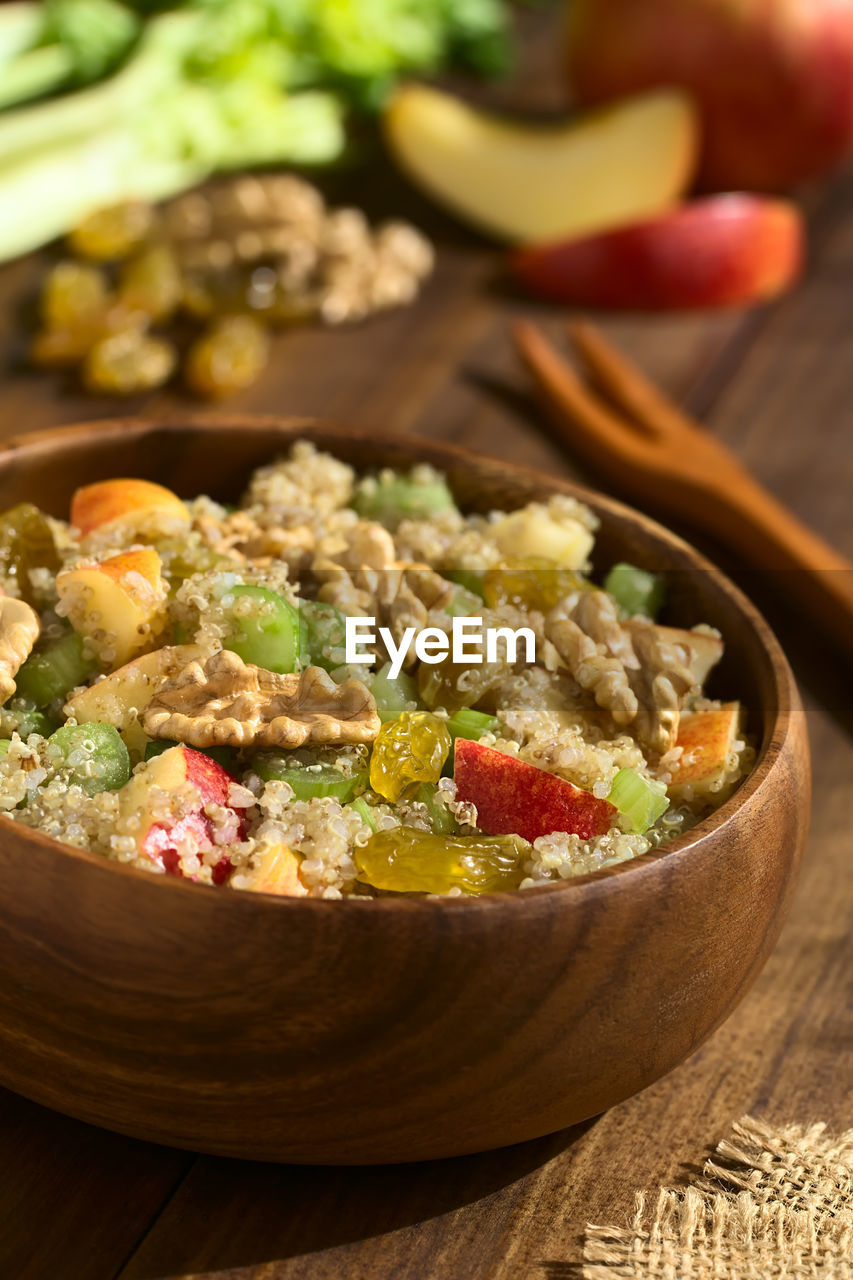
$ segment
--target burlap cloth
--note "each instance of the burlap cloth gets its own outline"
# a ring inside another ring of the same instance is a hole
[[[680,1189],[661,1189],[653,1205],[643,1193],[637,1196],[635,1214],[629,1228],[588,1225],[585,1235],[582,1273],[585,1280],[812,1280],[853,1280],[853,1129],[833,1140],[823,1126],[773,1128],[748,1116],[733,1126],[731,1136],[720,1144],[695,1183]]]

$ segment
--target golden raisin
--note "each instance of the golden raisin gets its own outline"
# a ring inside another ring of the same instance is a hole
[[[496,567],[486,571],[483,581],[483,593],[486,604],[492,607],[508,604],[524,608],[547,612],[567,597],[583,588],[584,583],[578,574],[545,560],[526,560],[511,568]]]
[[[139,329],[129,328],[99,340],[87,354],[83,368],[83,381],[88,390],[102,394],[127,395],[161,386],[170,377],[176,366],[177,357],[174,345],[164,340],[150,337]]]
[[[451,738],[445,722],[428,711],[405,712],[398,718],[383,725],[373,745],[370,766],[370,784],[373,790],[392,803],[414,792],[422,782],[437,782],[451,746]]]
[[[32,504],[19,504],[0,515],[0,571],[6,576],[15,578],[21,598],[31,605],[37,605],[39,601],[30,577],[30,570],[47,569],[54,575],[60,567],[60,561],[51,527],[43,513]]]
[[[127,256],[147,238],[154,224],[155,212],[150,204],[140,201],[128,201],[93,213],[71,232],[68,238],[70,245],[75,252],[86,258],[99,261],[117,260]]]
[[[265,329],[252,318],[243,316],[232,316],[215,323],[193,346],[188,355],[185,367],[186,380],[192,390],[203,396],[215,397],[248,387],[254,383],[266,365],[269,353],[269,338]]]
[[[128,309],[143,311],[154,321],[164,320],[171,316],[180,304],[183,294],[183,281],[175,254],[166,245],[156,245],[148,248],[125,263],[120,275],[119,286],[119,298]]]
[[[97,320],[108,306],[109,288],[107,278],[99,268],[71,261],[61,261],[54,266],[48,274],[43,285],[40,300],[40,311],[42,319],[48,329],[66,330],[76,326],[90,324]]]
[[[510,669],[504,661],[486,662],[475,664],[454,662],[449,655],[436,664],[421,663],[418,672],[418,689],[421,700],[430,708],[442,707],[451,715],[463,708],[475,708],[508,674]]]
[[[358,870],[358,880],[381,890],[399,892],[444,894],[456,887],[469,895],[518,889],[523,877],[523,862],[530,846],[519,836],[457,836],[437,835],[412,828],[402,827],[374,833],[362,847],[356,847],[353,854]]]

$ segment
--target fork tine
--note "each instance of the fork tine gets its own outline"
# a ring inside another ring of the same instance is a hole
[[[516,349],[551,411],[551,418],[557,432],[567,444],[602,470],[609,470],[611,474],[623,474],[626,467],[642,468],[648,461],[649,443],[636,434],[635,430],[616,415],[584,384],[537,327],[526,321],[517,321],[512,328]],[[568,426],[566,418],[571,417],[572,427]]]
[[[692,434],[701,429],[651,382],[638,368],[611,345],[597,327],[590,322],[580,321],[568,324],[569,334],[588,372],[599,386],[617,406],[648,432],[659,439]]]

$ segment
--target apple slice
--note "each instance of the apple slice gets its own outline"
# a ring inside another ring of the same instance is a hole
[[[130,751],[140,757],[149,739],[140,725],[141,717],[161,682],[173,676],[204,655],[203,647],[195,645],[182,645],[161,648],[138,657],[102,679],[76,693],[65,705],[65,714],[81,723],[95,721],[110,724],[117,728]]]
[[[269,846],[262,856],[259,863],[246,887],[251,891],[282,896],[302,897],[308,895],[308,891],[300,879],[299,870],[301,859],[290,847],[282,843],[277,843]]]
[[[146,547],[129,550],[96,563],[67,569],[57,575],[56,584],[63,611],[76,631],[90,639],[103,665],[112,670],[125,663],[136,654],[150,647],[163,623],[167,591],[161,575],[161,561],[155,550]]]
[[[553,774],[476,742],[459,738],[455,743],[454,778],[457,788],[457,799],[473,803],[477,809],[479,828],[490,835],[517,834],[531,842],[541,836],[556,832],[574,833],[585,839],[604,834],[616,824],[617,810],[613,805]]]
[[[682,717],[675,745],[683,749],[679,762],[673,770],[672,780],[666,791],[674,801],[691,798],[721,799],[720,784],[724,782],[727,762],[738,736],[741,718],[740,702],[725,703],[718,709]]]
[[[156,483],[139,479],[115,479],[94,483],[76,490],[71,500],[70,522],[82,537],[94,530],[119,521],[124,522],[143,523],[153,515],[161,515],[184,524],[189,522],[190,516],[184,503],[170,490]]]
[[[138,853],[169,874],[186,876],[183,860],[195,856],[209,865],[214,851],[212,874],[214,884],[222,883],[231,871],[231,862],[220,847],[246,838],[246,815],[229,804],[230,788],[234,781],[230,774],[209,757],[182,744],[171,748],[138,767],[131,779],[119,792],[119,814],[116,825],[117,836],[132,839]],[[220,816],[216,822],[204,811],[207,805],[216,805]],[[199,878],[197,872],[188,878]]]
[[[393,155],[408,176],[438,201],[475,226],[510,242],[546,240],[579,235],[651,216],[672,205],[690,185],[697,157],[697,122],[691,99],[678,91],[663,90],[635,97],[580,119],[558,125],[526,124],[495,118],[450,95],[422,85],[401,86],[391,97],[384,118],[385,135]]]
[[[656,630],[659,636],[667,643],[677,647],[684,665],[693,675],[698,686],[703,687],[711,670],[716,666],[723,656],[724,648],[723,640],[718,634],[708,631],[696,631],[657,625]]]
[[[799,277],[803,265],[805,237],[802,216],[793,203],[737,193],[695,201],[655,217],[585,237],[522,248],[511,257],[511,271],[535,295],[566,304],[629,309],[699,308],[748,304],[770,299],[790,287]]]

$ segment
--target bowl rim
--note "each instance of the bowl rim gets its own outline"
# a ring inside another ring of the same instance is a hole
[[[315,436],[327,441],[317,447],[334,450],[334,440],[347,444],[368,438],[372,446],[390,451],[420,449],[439,466],[442,458],[474,468],[503,467],[521,479],[573,497],[601,511],[629,520],[692,561],[691,568],[706,572],[729,597],[759,640],[771,670],[774,713],[749,774],[724,803],[683,835],[637,857],[585,874],[518,890],[478,895],[325,899],[242,892],[261,910],[343,911],[355,909],[386,913],[445,910],[482,912],[512,902],[520,903],[559,893],[597,897],[624,884],[624,876],[650,875],[661,862],[686,859],[706,837],[723,833],[743,808],[767,787],[788,736],[790,719],[800,704],[794,677],[779,641],[758,608],[716,565],[679,535],[638,509],[580,482],[430,437],[345,426],[333,419],[304,415],[190,412],[162,418],[110,417],[18,434],[0,442],[0,472],[17,454],[49,452],[58,445],[91,440],[94,434],[106,441],[189,430],[233,433],[256,428],[281,435],[282,445]],[[157,875],[63,842],[0,814],[0,831],[12,831],[48,852],[70,858],[106,874],[134,878],[160,891],[204,894],[214,904],[222,895],[209,895],[210,887],[169,875]]]

